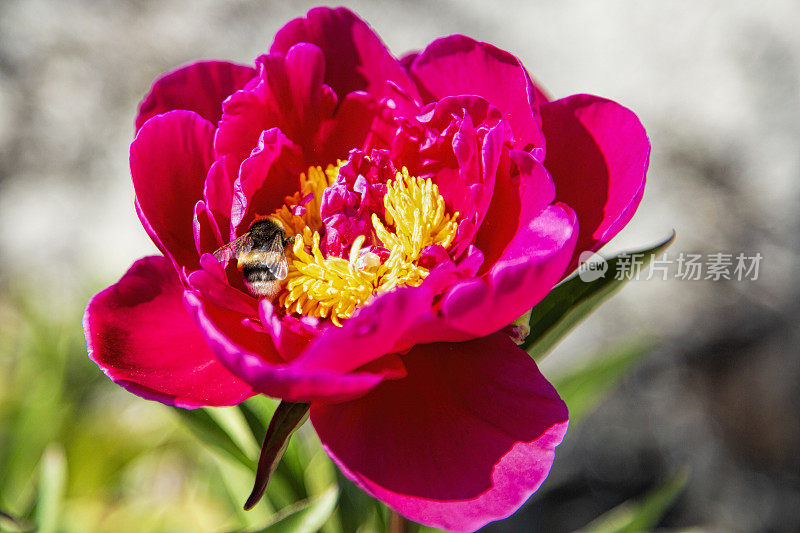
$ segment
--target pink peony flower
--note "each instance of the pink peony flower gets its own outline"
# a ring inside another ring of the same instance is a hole
[[[163,256],[140,258],[118,282],[90,299],[83,322],[90,356],[117,384],[142,397],[186,408],[233,405],[256,393],[310,405],[311,421],[330,457],[355,484],[412,520],[451,530],[470,531],[513,513],[543,483],[567,427],[567,408],[532,360],[500,330],[538,303],[575,266],[580,252],[599,249],[630,220],[642,196],[650,149],[645,131],[632,111],[597,96],[576,95],[551,102],[512,54],[461,35],[440,38],[421,51],[396,60],[368,25],[346,9],[318,8],[284,26],[254,68],[220,61],[199,61],[159,77],[140,107],[130,159],[138,215]],[[235,265],[220,264],[211,253],[247,231],[253,221],[266,215],[280,221],[295,243],[286,250],[290,271],[280,294],[272,301],[249,295]]]

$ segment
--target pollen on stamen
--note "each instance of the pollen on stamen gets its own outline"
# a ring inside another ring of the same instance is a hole
[[[375,290],[376,273],[355,268],[354,262],[338,257],[324,257],[320,248],[320,233],[306,227],[301,235],[296,239],[292,249],[292,258],[286,284],[279,298],[279,302],[287,311],[324,318],[328,316],[335,325],[341,325],[341,319],[349,318],[357,307],[366,302]]]
[[[347,258],[332,256],[326,258],[320,247],[320,235],[319,202],[308,202],[304,216],[291,215],[290,206],[283,206],[287,213],[305,224],[295,232],[297,237],[289,254],[289,272],[278,302],[287,312],[330,319],[334,325],[341,326],[343,320],[351,317],[358,308],[366,304],[376,295],[388,292],[402,286],[418,286],[428,276],[428,270],[418,264],[422,251],[429,245],[439,245],[448,250],[454,241],[458,225],[458,213],[447,215],[445,202],[436,185],[429,179],[410,176],[404,167],[388,184],[384,199],[385,215],[382,220],[373,213],[372,220],[375,233],[381,244],[389,250],[389,257],[382,263],[378,254],[362,249],[367,237],[359,236],[352,245]],[[326,175],[317,167],[301,178],[303,191],[286,200],[298,200],[306,188],[314,190],[314,197],[321,199],[325,184],[333,183],[339,168],[330,166]]]
[[[373,214],[372,221],[379,239],[391,250],[400,249],[408,262],[414,262],[418,260],[423,249],[428,246],[438,244],[448,250],[454,239],[457,227],[458,211],[451,217],[445,214],[445,200],[439,193],[438,188],[430,179],[410,176],[405,166],[389,185],[384,201],[386,223],[395,226],[395,232],[389,232],[377,216]]]

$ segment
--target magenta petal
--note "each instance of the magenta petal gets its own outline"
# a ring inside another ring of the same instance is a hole
[[[239,162],[249,154],[262,131],[271,127],[280,122],[279,112],[273,106],[266,103],[263,98],[265,91],[262,87],[265,82],[257,77],[244,88],[235,92],[225,99],[222,106],[223,112],[214,139],[214,147],[215,153],[218,158],[226,155],[231,156],[233,160]]]
[[[213,160],[212,145],[214,126],[194,112],[178,110],[153,117],[139,131],[130,148],[130,165],[139,213],[143,223],[154,242],[178,265],[197,269],[199,256],[194,246],[193,216],[196,202],[202,198],[205,176]]]
[[[201,259],[204,268],[190,273],[187,277],[187,282],[190,288],[195,290],[207,301],[239,315],[240,320],[257,316],[258,312],[258,301],[249,294],[231,287],[225,280],[225,275],[216,259],[208,254],[204,254]]]
[[[523,211],[516,233],[489,270],[476,278],[453,282],[434,309],[417,310],[413,323],[394,344],[394,351],[401,352],[419,344],[447,341],[462,341],[491,334],[502,329],[534,306],[562,279],[573,252],[578,232],[577,221],[573,211],[567,205],[550,205],[533,213]],[[465,270],[473,260],[482,260],[482,257],[465,258]],[[422,287],[438,276],[433,271]],[[531,210],[537,205],[532,200]]]
[[[132,266],[119,282],[94,296],[87,306],[83,321],[89,355],[112,380],[139,396],[167,404],[188,408],[207,406],[235,405],[254,394],[250,387],[229,373],[214,357],[184,307],[181,299],[182,288],[175,270],[168,260],[160,256],[142,258]]]
[[[649,161],[650,145],[645,130],[634,113],[615,102],[591,95],[576,95],[542,105],[543,128],[547,137],[547,152],[545,164],[556,185],[556,198],[572,207],[578,216],[580,233],[571,266],[575,267],[580,253],[587,250],[596,251],[617,234],[632,217],[643,195],[646,173]]]
[[[541,374],[533,360],[504,334],[497,334],[461,343],[418,345],[403,357],[409,375],[404,379],[385,382],[360,399],[335,405],[311,403],[311,420],[326,450],[346,476],[367,492],[414,521],[452,531],[474,531],[489,522],[509,516],[537,490],[548,474],[554,458],[554,448],[560,443],[567,428],[567,408],[553,388]]]
[[[325,226],[324,249],[326,254],[345,257],[356,238],[361,235],[367,238],[368,243],[374,241],[373,215],[384,217],[384,196],[387,189],[386,182],[394,178],[397,172],[386,151],[373,150],[369,155],[354,149],[350,154],[347,163],[340,167],[338,176],[334,183],[324,190],[320,205],[320,216]]]
[[[291,47],[284,55],[274,53],[259,57],[258,61],[262,69],[261,76],[265,81],[255,89],[265,104],[274,108],[279,120],[273,124],[266,124],[264,130],[275,125],[290,138],[302,146],[308,163],[329,163],[319,159],[319,143],[317,134],[324,122],[330,119],[337,105],[337,97],[333,90],[323,82],[326,66],[322,51],[314,44],[300,43]]]
[[[349,94],[342,100],[333,119],[325,124],[320,134],[319,160],[325,162],[334,161],[338,159],[347,159],[348,152],[354,148],[358,148],[367,151],[373,148],[389,148],[393,141],[397,128],[395,120],[394,111],[387,101],[375,102],[374,98],[365,92],[358,91]]]
[[[239,163],[234,156],[224,156],[214,161],[207,174],[203,192],[203,197],[208,210],[214,219],[223,237],[227,239],[229,235],[233,188],[239,172]]]
[[[359,397],[386,379],[396,379],[406,374],[397,360],[388,358],[385,363],[349,373],[298,365],[293,361],[286,365],[277,350],[270,335],[264,331],[259,332],[248,327],[244,321],[229,309],[222,308],[187,290],[184,294],[184,304],[197,323],[211,350],[232,373],[249,384],[258,392],[288,401],[300,402],[323,401],[341,401]],[[347,350],[340,346],[339,350]]]
[[[289,138],[276,128],[262,132],[257,144],[250,157],[244,160],[241,165],[238,178],[234,181],[231,214],[231,238],[236,236],[235,229],[244,222],[245,227],[238,234],[246,230],[252,220],[258,215],[268,215],[284,205],[285,197],[290,196],[299,189],[299,175],[305,170],[302,165],[302,155],[299,148]]]
[[[329,9],[323,6],[309,10],[305,18],[297,18],[286,24],[276,35],[271,52],[286,54],[293,45],[303,42],[315,44],[324,52],[326,65],[325,83],[334,89],[340,101],[348,94],[355,91],[364,91],[378,98],[394,94],[390,82],[412,98],[418,100],[416,88],[398,61],[392,56],[372,29],[352,12],[344,8]]]
[[[487,43],[479,42],[462,35],[454,35],[436,40],[417,56],[409,69],[426,102],[438,100],[446,96],[465,95],[479,95],[502,110],[504,116],[510,124],[514,135],[514,148],[544,147],[544,138],[540,126],[540,119],[536,110],[543,100],[543,94],[535,88],[524,68],[516,57]]]
[[[527,219],[537,215],[541,210],[554,201],[555,195],[555,187],[552,179],[544,166],[529,153],[519,150],[511,150],[501,158],[491,202],[479,231],[474,242],[484,255],[481,274],[494,264]]]
[[[419,54],[419,51],[410,51],[402,55],[398,60],[401,65],[408,71],[416,58]]]
[[[215,150],[218,155],[233,154],[239,161],[250,153],[262,131],[278,128],[301,147],[308,163],[329,163],[320,159],[320,131],[333,115],[337,105],[337,97],[331,88],[323,83],[325,64],[323,53],[317,46],[307,43],[301,43],[294,46],[284,54],[272,53],[258,58],[259,76],[253,80],[243,89],[230,96],[223,104],[223,113],[215,139]]]
[[[179,109],[193,111],[215,124],[220,120],[222,109],[222,102],[227,96],[244,86],[246,82],[256,75],[255,68],[223,61],[210,60],[197,62],[182,66],[164,74],[155,81],[150,91],[139,106],[139,113],[136,119],[136,131],[152,116]]]
[[[419,151],[421,157],[427,161],[419,169],[422,174],[430,174],[445,200],[449,211],[459,213],[459,228],[453,251],[454,256],[458,256],[469,246],[482,222],[492,198],[496,175],[501,156],[504,152],[503,140],[509,126],[503,120],[499,109],[479,96],[458,96],[444,98],[426,107],[418,119],[429,130],[428,138]]]
[[[263,328],[269,333],[280,356],[287,362],[297,358],[313,338],[319,334],[318,324],[310,325],[306,322],[306,318],[289,315],[281,317],[275,310],[273,303],[263,298],[259,303],[259,315]]]
[[[195,246],[199,256],[205,253],[212,253],[225,243],[215,220],[212,214],[203,201],[198,201],[195,207],[193,222],[193,226]]]
[[[445,341],[461,341],[490,334],[503,328],[533,307],[562,279],[573,253],[578,230],[575,214],[569,207],[562,204],[541,207],[542,195],[548,196],[546,191],[537,190],[544,182],[531,177],[520,187],[522,208],[518,215],[518,224],[511,240],[498,247],[486,248],[493,257],[488,271],[481,266],[480,277],[454,282],[442,297],[437,309],[416,314],[415,322],[397,342],[396,351],[407,349],[415,344]]]
[[[297,366],[311,368],[321,368],[343,372],[348,372],[370,363],[393,351],[398,342],[420,313],[426,312],[430,309],[433,297],[427,285],[417,287],[404,287],[378,296],[368,305],[362,308],[351,318],[344,322],[342,327],[330,327],[317,337],[296,361]]]
[[[441,312],[448,325],[462,331],[477,335],[485,335],[498,330],[510,323],[537,304],[562,278],[573,252],[578,231],[577,221],[571,209],[561,204],[545,207],[536,216],[523,216],[519,229],[499,258],[484,277],[457,283],[444,295],[441,304]]]

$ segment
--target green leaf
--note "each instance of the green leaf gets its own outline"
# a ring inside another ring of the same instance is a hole
[[[685,468],[670,476],[666,482],[646,495],[639,501],[629,500],[605,513],[579,531],[583,533],[635,533],[645,531],[651,531],[658,523],[684,489],[689,479],[689,470]]]
[[[229,455],[250,470],[255,469],[255,462],[250,459],[226,430],[205,408],[190,410],[177,407],[172,407],[173,411],[182,420],[192,433],[209,445]]]
[[[333,485],[317,497],[294,504],[277,513],[274,522],[256,533],[316,533],[332,515],[336,507],[339,491],[337,486]]]
[[[653,343],[648,341],[635,344],[595,357],[588,363],[562,376],[556,376],[551,381],[558,392],[569,408],[570,425],[573,426],[590,414],[599,402],[628,372],[638,362],[646,355],[652,351]]]
[[[309,446],[307,457],[304,462],[303,480],[309,494],[315,494],[323,492],[325,488],[337,483],[336,468],[328,456],[319,444],[318,440],[314,437],[313,447]],[[294,444],[298,443],[301,439],[295,439]]]
[[[36,521],[38,525],[37,533],[54,533],[60,524],[59,520],[66,482],[66,461],[63,449],[59,446],[51,444],[46,450],[41,462],[39,492],[36,511]]]
[[[242,413],[256,442],[261,442],[266,432],[268,422],[274,414],[279,404],[279,401],[263,395],[256,395],[244,401],[237,406]]]
[[[583,281],[577,273],[556,286],[542,301],[533,308],[530,320],[530,334],[521,346],[539,362],[568,333],[592,312],[599,305],[623,286],[627,279],[616,279],[617,273],[624,264],[620,257],[642,254],[642,268],[654,257],[665,250],[675,239],[674,230],[666,240],[655,246],[643,250],[628,252],[607,260],[608,268],[604,275],[591,281]]]
[[[252,435],[250,424],[243,412],[235,406],[231,407],[220,407],[210,408],[206,410],[207,412],[228,435],[232,439],[239,449],[243,451],[247,457],[253,457],[258,453],[260,440]]]
[[[335,470],[341,492],[338,504],[337,514],[341,523],[341,527],[344,532],[359,531],[386,531],[388,523],[385,518],[387,511],[386,506],[379,501],[371,497],[359,488],[338,469]]]

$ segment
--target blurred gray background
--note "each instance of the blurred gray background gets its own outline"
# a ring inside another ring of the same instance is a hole
[[[797,278],[800,212],[800,3],[787,0],[764,2],[698,1],[523,1],[400,2],[340,2],[360,12],[398,56],[450,33],[463,33],[515,53],[553,98],[584,92],[611,98],[634,110],[646,126],[653,148],[645,198],[630,225],[607,249],[612,253],[656,242],[675,227],[678,237],[669,254],[726,252],[764,255],[757,281],[633,281],[585,323],[542,364],[548,377],[634,339],[657,340],[658,348],[559,449],[554,470],[540,494],[512,519],[487,529],[494,531],[572,531],[607,509],[654,486],[682,465],[692,468],[688,488],[661,525],[668,527],[698,526],[713,531],[800,531],[800,284]],[[114,283],[135,258],[155,252],[135,216],[127,160],[137,105],[158,73],[203,56],[248,63],[267,48],[277,28],[315,4],[304,2],[173,0],[84,1],[0,0],[0,297],[28,290],[58,306],[83,306],[91,289]]]

